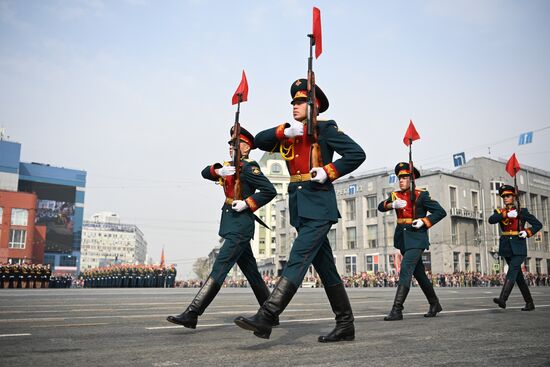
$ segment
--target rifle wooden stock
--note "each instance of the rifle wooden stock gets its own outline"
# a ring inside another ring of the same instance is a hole
[[[312,167],[323,167],[323,161],[320,147],[318,143],[317,117],[318,113],[318,109],[316,101],[315,75],[312,69],[312,48],[315,44],[313,35],[308,35],[310,38],[310,55],[308,59],[307,89],[308,96],[307,127],[307,133],[311,138],[312,143],[311,146],[311,163]]]

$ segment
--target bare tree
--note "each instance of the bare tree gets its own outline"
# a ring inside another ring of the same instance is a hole
[[[196,259],[195,263],[193,265],[193,269],[194,273],[199,277],[197,278],[204,280],[208,275],[209,270],[208,258],[204,257],[201,257]]]

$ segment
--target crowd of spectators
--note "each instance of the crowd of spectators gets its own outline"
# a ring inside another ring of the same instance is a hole
[[[426,272],[435,287],[500,287],[504,282],[505,274],[483,274],[479,272],[460,272],[440,274],[434,274]],[[342,280],[345,286],[349,288],[382,287],[396,287],[399,280],[399,275],[382,272],[370,273],[364,272],[350,276],[342,276]],[[550,277],[546,274],[539,274],[524,272],[523,274],[528,285],[533,286],[550,286]],[[248,287],[248,282],[244,279],[228,279],[224,282],[223,286],[229,288],[235,288]],[[182,280],[176,282],[176,287],[191,288],[202,287],[202,281],[195,279],[193,280]],[[318,277],[312,276],[306,276],[301,287],[321,287],[322,285]],[[270,289],[276,284],[279,278],[275,276],[264,276],[264,280]],[[417,280],[413,278],[412,287],[418,287]]]

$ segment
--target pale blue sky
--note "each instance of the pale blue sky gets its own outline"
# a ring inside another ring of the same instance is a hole
[[[521,163],[550,170],[550,129],[535,134],[533,144],[519,147],[516,139],[520,133],[550,126],[550,1],[270,1],[82,1],[0,1],[0,126],[5,127],[12,140],[22,143],[22,159],[89,171],[85,217],[102,210],[118,212],[125,221],[137,223],[145,233],[152,257],[157,261],[164,244],[168,261],[177,260],[185,270],[194,258],[206,255],[217,242],[219,210],[223,196],[220,188],[201,179],[200,172],[205,165],[226,159],[228,131],[236,111],[229,101],[245,68],[250,86],[249,101],[242,106],[241,122],[254,133],[291,119],[289,87],[293,80],[305,75],[308,51],[306,34],[311,31],[311,7],[318,6],[322,13],[324,52],[314,64],[317,80],[330,99],[331,107],[322,117],[335,119],[343,130],[364,147],[368,158],[359,171],[393,166],[397,161],[407,159],[407,148],[400,142],[411,117],[423,139],[415,144],[415,160],[421,168],[452,168],[452,153],[466,151],[467,158],[487,154],[490,145],[493,158],[507,158],[515,151]]]

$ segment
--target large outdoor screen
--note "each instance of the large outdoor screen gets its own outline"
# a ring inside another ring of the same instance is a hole
[[[46,226],[46,251],[51,252],[71,252],[73,241],[73,234],[74,216],[75,204],[70,202],[64,202],[49,200],[40,200],[39,198],[37,205],[36,219],[35,220],[37,225],[42,225]]]
[[[74,237],[73,231],[75,206],[75,188],[68,186],[34,182],[21,180],[19,183],[19,190],[27,192],[35,192],[38,198],[37,203],[37,210],[35,220],[36,225],[46,225],[46,235],[45,252],[50,252],[71,253],[73,249]]]

